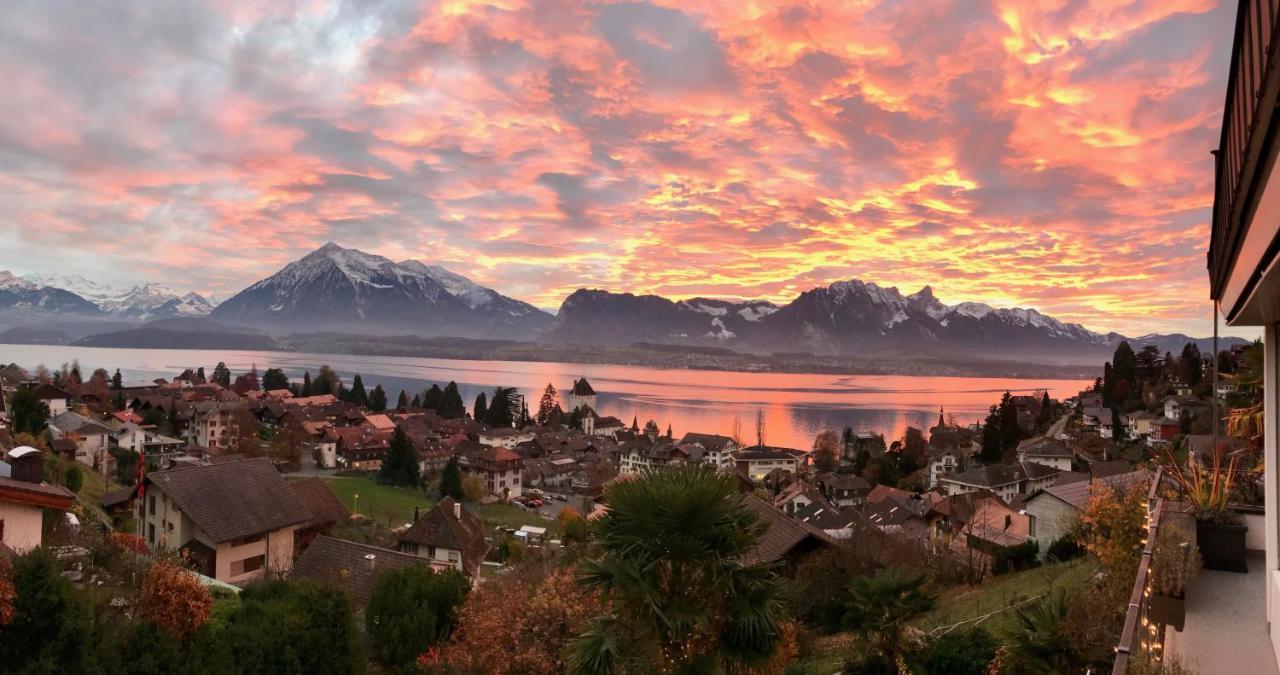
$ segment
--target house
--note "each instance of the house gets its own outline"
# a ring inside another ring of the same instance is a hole
[[[1143,411],[1136,411],[1125,414],[1123,418],[1126,428],[1127,437],[1131,439],[1149,438],[1155,427],[1159,424],[1162,419],[1160,415]]]
[[[938,448],[930,445],[926,470],[926,488],[931,489],[936,488],[943,476],[954,473],[960,470],[963,464],[963,456],[960,450],[955,448]]]
[[[309,579],[325,583],[345,591],[358,609],[364,608],[370,600],[378,578],[384,572],[419,565],[431,565],[428,559],[416,555],[336,538],[321,533],[294,562],[290,575],[293,579]]]
[[[822,493],[829,501],[838,506],[844,508],[862,505],[871,489],[870,484],[862,477],[852,473],[832,473],[819,476],[817,483]]]
[[[923,515],[928,511],[923,501],[912,496],[907,498],[893,493],[874,503],[869,502],[863,507],[864,513],[872,526],[884,533],[893,535],[900,540],[918,542],[923,549],[927,544],[929,539],[928,527]]]
[[[156,432],[154,427],[145,427],[132,422],[127,422],[114,431],[114,438],[118,448],[130,450],[143,454],[149,458],[156,457],[163,457],[170,454],[183,452],[186,444],[183,440],[163,435]]]
[[[65,411],[49,421],[48,430],[51,438],[75,444],[73,455],[75,460],[90,467],[104,475],[109,475],[111,468],[110,442],[114,430],[102,422],[73,411]]]
[[[541,458],[523,460],[524,468],[524,486],[529,487],[536,487],[558,489],[564,489],[570,486],[574,475],[579,469],[579,462],[571,457],[549,455]]]
[[[784,566],[793,567],[813,552],[828,549],[838,545],[835,539],[822,530],[809,523],[792,518],[752,494],[744,494],[743,504],[754,511],[766,528],[752,549],[743,556],[742,564],[780,564]]]
[[[1163,403],[1164,417],[1171,420],[1180,420],[1183,413],[1185,412],[1193,414],[1210,406],[1209,404],[1192,396],[1170,396],[1165,399]]]
[[[1075,454],[1072,448],[1058,440],[1039,436],[1021,442],[1017,449],[1017,456],[1020,461],[1034,463],[1055,468],[1061,471],[1070,471]]]
[[[522,495],[522,478],[523,462],[519,455],[505,448],[497,447],[486,447],[465,452],[460,455],[459,467],[464,475],[475,475],[481,478],[488,492],[505,500],[517,498]]]
[[[797,452],[793,450],[768,446],[750,446],[737,452],[734,457],[736,468],[743,472],[754,481],[760,481],[773,470],[778,469],[795,473],[799,463]]]
[[[962,473],[944,476],[941,481],[941,486],[947,495],[953,495],[986,490],[991,492],[1006,502],[1010,502],[1018,495],[1029,496],[1053,484],[1062,470],[1024,460],[1011,464],[998,464],[979,467]]]
[[[852,538],[856,526],[863,517],[853,509],[840,509],[828,504],[815,502],[798,509],[790,514],[794,519],[813,526],[821,530],[834,540],[847,540]]]
[[[780,492],[773,500],[773,506],[791,516],[798,510],[815,504],[831,506],[818,490],[813,486],[803,481],[796,481]]]
[[[1097,407],[1091,407],[1083,408],[1081,413],[1082,417],[1081,423],[1087,427],[1097,427],[1104,422],[1111,423],[1111,410],[1099,406]]]
[[[394,431],[396,424],[387,414],[378,413],[365,415],[361,423],[364,425],[380,431]]]
[[[593,418],[592,425],[592,435],[608,437],[612,437],[626,428],[626,426],[619,418],[612,416],[598,416],[593,409],[592,414]]]
[[[1048,487],[1038,494],[1031,497],[1024,502],[1024,509],[1030,519],[1028,536],[1039,541],[1042,557],[1046,555],[1050,545],[1070,532],[1087,506],[1091,496],[1104,486],[1108,489],[1126,489],[1137,483],[1145,484],[1151,479],[1147,471],[1132,471],[1127,473],[1064,484],[1056,484]]]
[[[411,554],[429,560],[433,567],[440,569],[456,569],[472,579],[477,580],[481,564],[490,547],[485,540],[485,527],[480,518],[464,508],[450,497],[446,497],[399,535],[398,547],[400,552]]]
[[[532,427],[522,430],[506,427],[501,427],[485,430],[478,435],[478,442],[487,446],[504,448],[509,450],[521,443],[533,440],[535,435]]]
[[[679,441],[679,445],[697,445],[703,448],[703,461],[721,470],[733,470],[735,463],[734,455],[738,449],[738,445],[732,438],[721,435],[689,432],[685,434]]]
[[[624,444],[625,453],[620,457],[619,474],[634,474],[653,469],[681,465],[686,463],[700,461],[703,450],[699,445],[682,446],[665,440],[652,441],[645,437]]]
[[[1182,435],[1180,420],[1163,419],[1152,425],[1152,430],[1147,439],[1148,445],[1155,446],[1162,446],[1172,442]]]
[[[202,574],[230,584],[243,584],[266,575],[287,572],[293,563],[295,529],[314,519],[268,458],[251,458],[169,469],[146,475],[138,506],[143,535],[150,547],[184,551]]]
[[[197,402],[188,412],[187,440],[190,443],[215,450],[233,448],[238,444],[241,413],[248,411],[243,402],[228,402],[213,400]]]
[[[964,530],[967,543],[982,551],[992,553],[999,549],[1009,549],[1027,543],[1030,539],[1031,518],[1024,513],[1015,510],[999,499],[985,499],[978,503]]]
[[[357,426],[353,427],[333,427],[326,429],[325,436],[332,439],[335,447],[336,462],[342,466],[358,470],[375,471],[381,468],[381,463],[389,449],[394,432],[376,429],[368,426]]]
[[[49,383],[40,383],[31,385],[34,390],[37,399],[45,403],[48,408],[50,417],[55,417],[70,410],[71,397],[69,393]]]
[[[566,407],[566,411],[571,413],[580,407],[585,406],[594,410],[597,403],[597,394],[585,377],[579,379],[575,379],[573,385],[569,390],[565,397]]]
[[[38,450],[28,446],[18,446],[6,455],[10,469],[10,476],[0,477],[0,548],[6,548],[15,553],[22,554],[41,545],[44,510],[70,511],[74,503],[74,495],[64,487],[44,482],[44,455]]]
[[[311,516],[309,520],[296,526],[295,531],[295,552],[303,552],[318,536],[330,533],[337,524],[347,521],[351,516],[349,511],[328,486],[327,482],[319,478],[305,478],[288,482],[289,487]]]

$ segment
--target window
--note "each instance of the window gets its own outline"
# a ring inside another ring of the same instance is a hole
[[[231,564],[230,575],[237,576],[253,572],[262,569],[265,563],[265,555],[258,555],[236,561]]]
[[[154,494],[149,497],[149,513],[154,516],[156,512],[156,498]]]
[[[149,542],[153,545],[155,544],[155,527],[154,523],[148,524],[148,538]]]

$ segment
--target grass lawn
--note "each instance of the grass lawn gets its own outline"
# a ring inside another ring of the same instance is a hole
[[[392,529],[412,522],[414,506],[420,507],[424,513],[436,503],[435,493],[379,484],[371,478],[343,477],[325,478],[329,486],[348,509],[364,515],[379,526]],[[543,519],[538,513],[524,510],[510,505],[496,503],[480,505],[468,504],[467,508],[475,510],[489,527],[500,526],[516,528],[526,524],[547,527],[549,535],[558,536],[559,531],[555,522]]]
[[[341,477],[325,478],[329,486],[344,505],[354,513],[358,512],[379,525],[391,529],[413,522],[414,507],[420,507],[423,512],[429,510],[434,504],[436,500],[427,496],[424,491],[379,484],[369,478]]]
[[[938,598],[936,609],[915,622],[915,626],[927,632],[1014,606],[1029,599],[1064,588],[1069,593],[1083,585],[1097,567],[1097,562],[1087,557],[1063,563],[1055,564],[1015,573],[988,578],[983,584],[949,589]],[[1013,626],[1015,611],[1009,610],[990,617],[979,624],[990,632],[998,633]]]

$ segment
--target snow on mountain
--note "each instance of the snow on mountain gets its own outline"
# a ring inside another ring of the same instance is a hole
[[[36,274],[23,277],[7,276],[18,281],[9,283],[24,283],[28,289],[52,289],[74,295],[94,305],[104,313],[110,316],[123,319],[148,320],[168,318],[206,316],[212,309],[212,304],[197,293],[189,293],[182,295],[160,284],[148,283],[123,290],[74,274]],[[0,272],[0,288],[4,287],[6,273]]]
[[[0,290],[30,290],[36,287],[31,282],[21,277],[4,270],[0,270]]]
[[[51,287],[66,290],[101,306],[102,303],[125,294],[128,290],[120,289],[112,286],[88,279],[78,274],[31,274],[24,276],[26,280],[39,287]]]
[[[412,272],[416,272],[439,283],[453,296],[464,300],[473,308],[479,307],[492,301],[498,294],[490,289],[484,287],[463,276],[450,271],[438,265],[429,265],[417,260],[406,260],[399,263],[400,266]]]

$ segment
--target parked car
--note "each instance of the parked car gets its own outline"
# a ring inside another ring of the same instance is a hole
[[[568,498],[564,495],[556,494],[551,497],[556,501],[563,502],[567,502]]]

